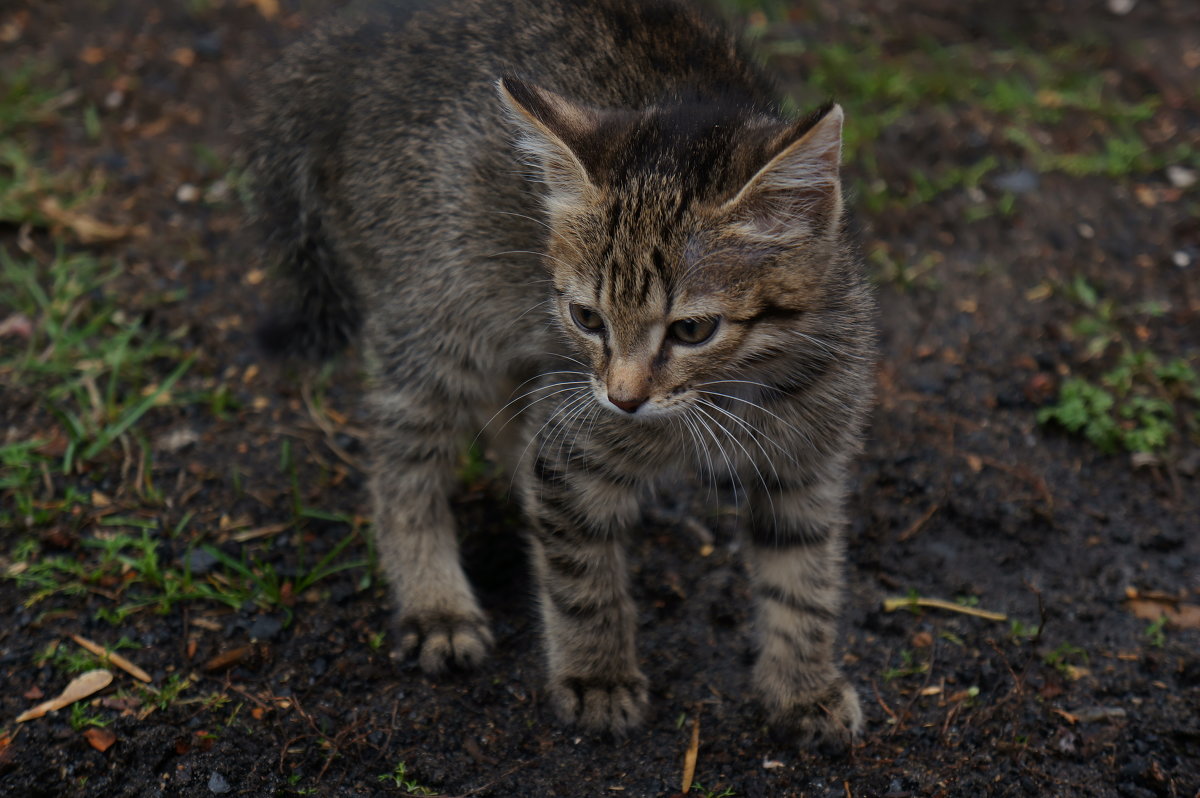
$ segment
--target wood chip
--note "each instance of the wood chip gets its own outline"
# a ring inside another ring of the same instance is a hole
[[[107,728],[91,727],[84,731],[83,735],[91,746],[98,751],[103,753],[115,743],[117,739],[116,734]]]
[[[204,670],[209,671],[221,670],[231,666],[245,659],[254,653],[254,646],[243,646],[237,648],[222,652],[211,658],[202,666]]]
[[[90,696],[108,686],[113,681],[113,675],[110,671],[103,669],[95,669],[84,673],[72,680],[59,696],[42,703],[23,713],[15,719],[18,723],[42,717],[49,712],[57,710]]]
[[[115,665],[141,681],[148,683],[152,682],[152,677],[145,671],[120,654],[115,653],[100,645],[78,635],[71,635],[71,639],[90,652]]]
[[[699,712],[693,721],[690,743],[685,753],[681,792],[685,795],[690,792],[694,777],[698,756],[700,721]]]

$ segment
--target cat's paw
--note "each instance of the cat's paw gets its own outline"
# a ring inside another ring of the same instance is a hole
[[[770,724],[777,735],[804,749],[816,749],[825,755],[836,756],[844,754],[862,730],[863,715],[857,692],[844,678],[839,677],[823,692],[783,707],[774,708],[770,714]]]
[[[609,732],[618,737],[642,723],[648,703],[647,680],[642,674],[636,673],[629,676],[610,678],[586,678],[568,677],[552,679],[548,687],[550,701],[560,719],[567,723],[573,723],[593,732]]]
[[[477,615],[454,615],[443,613],[426,613],[414,612],[401,614],[398,620],[398,643],[392,655],[399,659],[407,659],[415,655],[422,669],[428,673],[438,673],[453,667],[466,669],[476,667],[485,659],[494,640],[485,619]]]

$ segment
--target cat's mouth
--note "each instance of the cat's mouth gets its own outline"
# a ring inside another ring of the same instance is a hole
[[[594,380],[592,386],[593,394],[596,401],[607,410],[621,417],[640,421],[666,417],[682,411],[688,403],[688,394],[692,392],[689,388],[681,387],[668,392],[661,396],[627,397],[610,393],[606,386]]]

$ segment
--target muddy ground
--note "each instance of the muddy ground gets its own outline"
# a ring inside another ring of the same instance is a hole
[[[592,739],[559,727],[546,706],[518,513],[504,501],[508,480],[480,461],[465,461],[459,512],[468,564],[493,619],[497,649],[481,672],[433,678],[388,658],[388,600],[366,540],[360,369],[351,356],[335,368],[269,363],[256,350],[252,333],[273,293],[244,222],[233,136],[255,68],[320,18],[317,5],[235,0],[14,2],[0,8],[2,146],[20,148],[42,177],[0,161],[0,249],[48,275],[73,252],[97,257],[120,272],[80,307],[118,306],[111,329],[132,323],[172,344],[108,393],[103,375],[93,386],[119,410],[155,394],[154,406],[80,456],[62,409],[75,400],[29,362],[50,362],[45,316],[22,308],[11,276],[0,301],[0,441],[10,454],[0,486],[0,618],[0,794],[11,796],[289,795],[668,796],[681,791],[685,754],[699,724],[693,794],[704,796],[1200,796],[1200,416],[1184,372],[1200,367],[1200,5],[1189,2],[1073,2],[961,3],[948,0],[781,4],[732,3],[801,107],[834,93],[849,111],[847,175],[880,296],[882,356],[870,442],[855,471],[842,657],[868,711],[867,733],[844,759],[798,750],[769,734],[748,690],[750,599],[728,507],[692,506],[714,540],[658,511],[634,551],[642,664],[652,683],[652,717],[625,741]],[[1135,361],[1127,396],[1154,394],[1173,410],[1108,417],[1117,431],[1091,441],[1039,416],[1076,377],[1124,396],[1116,369]],[[114,684],[82,703],[20,724],[14,719],[90,666],[71,634],[112,646],[149,673],[150,689],[113,665]],[[1178,357],[1182,377],[1146,376]],[[916,599],[945,599],[950,608],[916,607]]]

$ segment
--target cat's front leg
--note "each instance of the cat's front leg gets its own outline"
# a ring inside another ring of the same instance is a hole
[[[416,656],[423,670],[433,673],[452,667],[473,667],[484,659],[492,643],[492,635],[460,563],[458,542],[448,496],[454,484],[458,438],[470,425],[446,409],[449,403],[416,393],[377,389],[371,398],[376,419],[371,484],[374,507],[374,533],[380,562],[396,597],[397,657]]]
[[[565,459],[539,455],[525,472],[525,505],[533,526],[531,549],[544,627],[550,702],[561,719],[595,731],[607,731],[619,735],[642,722],[647,702],[647,680],[638,667],[635,646],[636,610],[631,598],[623,540],[626,530],[638,517],[637,497],[631,487],[578,467],[569,469]]]
[[[755,502],[746,555],[757,603],[757,630],[761,648],[752,677],[774,728],[795,738],[801,746],[817,745],[832,752],[842,751],[862,729],[863,715],[855,689],[834,664],[834,645],[843,585],[842,497],[839,483],[832,481],[806,487],[784,484]]]

